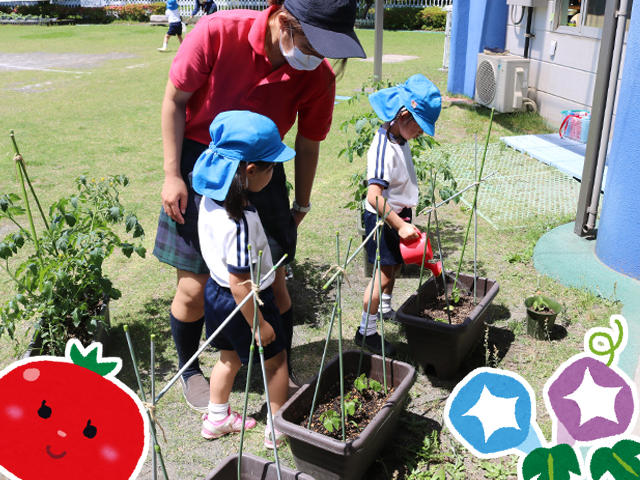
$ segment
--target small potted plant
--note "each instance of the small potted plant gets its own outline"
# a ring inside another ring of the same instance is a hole
[[[562,311],[562,307],[559,303],[544,296],[537,295],[525,299],[525,305],[527,313],[527,333],[534,338],[541,340],[549,339],[554,326],[557,315]]]
[[[0,335],[6,333],[13,339],[17,323],[33,320],[34,336],[31,346],[39,354],[63,356],[68,338],[77,338],[85,345],[91,342],[94,335],[108,328],[108,302],[119,298],[121,293],[103,271],[104,261],[119,248],[127,258],[134,254],[145,257],[145,248],[140,244],[144,238],[144,231],[135,214],[125,209],[120,200],[120,189],[130,185],[126,175],[112,175],[105,178],[90,179],[83,175],[76,179],[77,192],[54,202],[44,211],[30,181],[14,140],[16,167],[19,175],[22,194],[8,193],[0,195],[0,222],[5,221],[16,227],[0,243],[0,263],[8,278],[15,283],[17,293],[0,305]],[[125,230],[136,240],[135,244],[122,241],[115,225],[125,223]],[[35,212],[39,212],[40,228],[36,228]],[[106,340],[103,335],[100,340],[103,344]],[[35,204],[30,200],[27,188]]]

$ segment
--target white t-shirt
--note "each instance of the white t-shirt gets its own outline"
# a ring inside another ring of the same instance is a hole
[[[175,9],[173,10],[167,9],[165,13],[168,18],[169,23],[181,23],[181,19],[179,11],[179,9]]]
[[[210,275],[220,286],[229,288],[229,273],[237,274],[250,273],[250,259],[257,274],[258,253],[262,250],[261,278],[264,278],[272,267],[271,254],[266,235],[257,212],[253,206],[245,207],[243,217],[239,222],[231,219],[221,203],[203,196],[200,205],[198,220],[198,231],[202,255],[210,271]],[[271,275],[261,286],[262,291],[273,283],[275,275]]]
[[[396,143],[397,139],[390,135],[391,139],[387,138],[387,130],[380,128],[376,133],[368,151],[368,171],[367,176],[369,184],[380,184],[383,188],[382,194],[395,213],[399,213],[405,208],[411,208],[418,204],[419,193],[417,180],[408,142]],[[375,213],[375,205],[365,202],[367,211]],[[382,203],[378,206],[382,209]],[[381,198],[380,202],[384,202]]]

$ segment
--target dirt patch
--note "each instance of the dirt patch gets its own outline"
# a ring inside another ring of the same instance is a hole
[[[0,53],[0,70],[43,70],[41,69],[85,70],[93,67],[100,66],[109,61],[136,57],[136,55],[124,53],[94,54],[32,52],[30,53]]]

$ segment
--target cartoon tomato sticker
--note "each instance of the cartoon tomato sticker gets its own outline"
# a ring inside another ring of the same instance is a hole
[[[102,358],[102,345],[96,342],[86,349],[76,340],[71,340],[67,345],[65,358],[44,356],[31,358],[14,363],[0,373],[0,472],[13,479],[34,480],[43,478],[67,480],[84,479],[126,480],[135,478],[140,471],[148,450],[147,420],[143,405],[135,394],[114,376],[121,368],[120,358]]]

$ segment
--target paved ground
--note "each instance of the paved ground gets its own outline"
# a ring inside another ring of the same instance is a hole
[[[0,52],[0,70],[44,70],[67,71],[70,73],[86,73],[89,69],[103,64],[107,61],[135,57],[135,55],[122,53],[96,54],[76,54],[70,53],[61,54],[40,52],[24,53],[4,53]]]
[[[596,240],[591,240],[579,237],[573,233],[574,224],[570,223],[556,228],[542,237],[536,246],[534,252],[534,266],[540,272],[555,279],[564,285],[587,289],[604,297],[615,297],[623,304],[622,313],[626,320],[629,328],[627,335],[627,344],[619,359],[618,365],[630,378],[634,379],[640,398],[640,371],[637,367],[640,354],[640,282],[617,272],[604,265],[597,257],[595,253]],[[637,422],[633,433],[640,436],[640,422]]]

